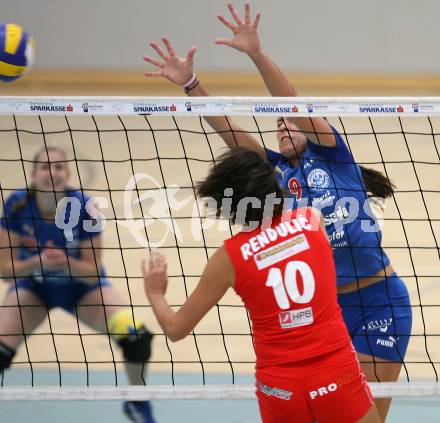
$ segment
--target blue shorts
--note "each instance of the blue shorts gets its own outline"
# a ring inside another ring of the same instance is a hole
[[[26,278],[24,279],[20,279],[8,289],[8,292],[13,291],[16,289],[27,289],[34,293],[46,306],[49,310],[53,308],[59,307],[70,313],[73,313],[75,309],[75,305],[79,304],[86,294],[102,286],[110,286],[110,283],[107,278],[101,278],[100,281],[95,284],[87,284],[77,279],[73,279],[68,282],[64,281],[60,283],[50,282],[41,282],[37,281],[32,278]]]
[[[394,362],[403,362],[411,335],[412,319],[412,311],[408,292],[404,282],[395,274],[374,284],[357,291],[344,294],[338,294],[338,302],[342,309],[343,316],[354,346],[357,352]]]

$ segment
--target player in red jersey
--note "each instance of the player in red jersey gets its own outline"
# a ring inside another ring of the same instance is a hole
[[[223,296],[231,286],[242,299],[251,317],[256,355],[256,386],[261,416],[264,423],[302,422],[309,423],[313,421],[338,423],[351,422],[375,423],[380,421],[371,393],[354,351],[337,302],[335,272],[332,251],[325,232],[319,221],[319,212],[311,207],[283,212],[284,194],[277,182],[272,166],[256,152],[238,148],[225,153],[216,163],[205,180],[198,185],[198,195],[203,198],[210,198],[209,205],[215,200],[217,217],[227,215],[233,223],[245,224],[245,229],[224,243],[209,260],[197,287],[178,311],[173,311],[166,301],[167,277],[165,257],[157,251],[152,251],[149,260],[143,264],[145,290],[157,319],[168,338],[173,342],[185,338],[203,317]],[[223,202],[226,188],[231,206],[227,212]]]

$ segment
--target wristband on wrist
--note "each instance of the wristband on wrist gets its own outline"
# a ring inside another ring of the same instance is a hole
[[[195,73],[193,73],[192,77],[187,82],[180,87],[185,90],[186,89],[189,87],[196,81],[197,77]]]
[[[193,84],[188,87],[184,89],[185,93],[187,93],[195,88],[199,85],[200,81],[197,79],[196,79]]]

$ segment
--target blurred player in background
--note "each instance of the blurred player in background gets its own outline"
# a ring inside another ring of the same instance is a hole
[[[245,131],[229,117],[207,116],[206,120],[230,148],[241,146],[257,152],[272,163],[280,183],[291,195],[294,201],[293,206],[309,204],[321,209],[332,246],[336,264],[338,295],[344,318],[363,369],[369,381],[378,381],[388,382],[397,380],[406,352],[411,332],[412,312],[408,292],[404,283],[396,274],[386,254],[381,247],[382,234],[379,227],[372,231],[362,230],[363,226],[371,228],[378,224],[370,209],[367,192],[374,197],[386,198],[393,194],[393,186],[380,172],[358,166],[340,134],[322,117],[279,118],[277,122],[279,153],[265,148],[252,134]],[[245,7],[245,16],[242,20],[233,5],[228,4],[233,22],[219,14],[218,19],[233,32],[233,39],[216,39],[217,44],[229,46],[248,55],[260,71],[266,85],[273,96],[293,97],[297,94],[283,73],[261,48],[257,30],[260,18],[260,14],[252,21],[249,3]],[[181,86],[189,96],[205,96],[209,95],[193,72],[193,58],[197,47],[192,47],[185,58],[177,56],[167,37],[163,37],[166,53],[155,41],[150,44],[162,60],[144,56],[145,60],[157,67],[156,71],[146,72],[146,76],[161,76]],[[377,399],[376,403],[383,420],[387,416],[391,399]],[[337,200],[349,196],[359,207],[358,212],[352,204],[337,206]]]
[[[198,185],[198,196],[216,201],[216,217],[228,215],[232,224],[253,224],[258,226],[253,230],[244,230],[226,241],[210,258],[198,284],[184,304],[176,312],[169,306],[165,296],[167,289],[167,268],[165,258],[160,252],[152,250],[148,263],[144,263],[145,290],[159,323],[167,336],[174,342],[187,336],[212,307],[216,305],[231,286],[242,299],[250,315],[256,356],[256,385],[261,417],[264,423],[309,423],[316,420],[322,423],[380,422],[380,418],[352,345],[337,302],[335,271],[332,252],[324,228],[320,226],[320,214],[316,209],[304,208],[283,212],[283,192],[278,183],[271,164],[258,153],[239,147],[228,152],[219,158],[206,179]],[[222,201],[226,189],[232,190],[230,211],[226,212]],[[268,202],[272,200],[272,216],[265,212]]]
[[[93,205],[86,195],[68,185],[70,176],[65,151],[56,147],[48,147],[37,153],[33,162],[30,189],[17,190],[6,200],[0,226],[0,267],[1,275],[9,286],[0,309],[0,371],[9,367],[19,346],[46,318],[50,309],[60,307],[100,333],[109,333],[121,348],[125,359],[128,378],[131,384],[144,385],[145,366],[150,356],[152,335],[139,320],[135,319],[132,310],[123,298],[109,283],[101,261],[101,232],[98,217],[104,217]],[[150,402],[124,402],[124,412],[133,422],[154,423]],[[55,221],[59,202],[69,198],[76,200],[61,218],[68,222],[74,215],[74,203],[80,205],[78,222],[68,237]]]

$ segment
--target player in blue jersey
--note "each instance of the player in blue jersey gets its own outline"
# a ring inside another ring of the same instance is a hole
[[[34,159],[29,190],[25,189],[13,192],[3,203],[4,212],[0,224],[0,266],[1,276],[9,286],[0,308],[0,371],[8,369],[18,348],[26,336],[31,334],[46,318],[50,309],[59,307],[70,313],[100,333],[109,333],[121,348],[126,362],[127,375],[131,384],[144,384],[144,370],[150,355],[152,335],[141,322],[133,316],[133,311],[119,293],[112,287],[107,278],[101,260],[101,227],[99,218],[105,217],[96,208],[93,201],[79,190],[69,187],[69,171],[64,151],[55,147],[49,147],[37,153]],[[150,402],[124,402],[124,412],[132,421],[154,423]],[[60,207],[68,201],[67,208]]]
[[[281,118],[277,120],[279,152],[266,149],[251,134],[246,132],[229,117],[209,116],[206,120],[231,148],[238,145],[258,152],[274,166],[280,183],[292,196],[292,207],[309,204],[321,209],[333,249],[337,273],[338,296],[345,320],[364,371],[369,381],[396,381],[399,375],[411,333],[412,315],[408,292],[404,283],[395,273],[388,257],[381,247],[381,231],[371,210],[367,192],[376,197],[385,198],[393,194],[393,185],[379,172],[357,165],[343,138],[324,118]],[[228,4],[233,22],[219,14],[218,19],[233,32],[233,39],[216,39],[217,44],[226,45],[247,54],[258,68],[272,96],[297,96],[296,92],[278,66],[262,51],[257,29],[261,14],[251,21],[250,5],[246,3],[244,20],[239,16],[233,5]],[[159,69],[145,73],[149,77],[164,77],[183,88],[189,96],[205,96],[209,95],[193,72],[193,59],[196,48],[192,47],[185,58],[178,56],[167,38],[163,36],[166,52],[154,41],[150,44],[161,60],[146,55],[144,59]],[[382,418],[386,418],[390,404],[390,399],[376,399],[377,406]]]

